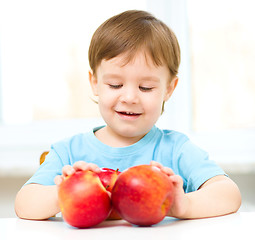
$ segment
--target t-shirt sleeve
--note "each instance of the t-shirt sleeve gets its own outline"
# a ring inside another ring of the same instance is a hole
[[[57,175],[61,175],[63,166],[65,165],[62,160],[57,153],[54,148],[51,148],[50,152],[47,155],[44,162],[42,164],[36,172],[25,184],[26,185],[31,183],[35,183],[43,185],[55,185],[54,180],[55,176]]]
[[[224,171],[212,160],[209,159],[209,154],[194,144],[189,140],[182,145],[179,151],[177,158],[179,173],[183,177],[184,183],[184,189],[186,193],[198,190],[201,185],[209,179],[218,175],[226,175]]]

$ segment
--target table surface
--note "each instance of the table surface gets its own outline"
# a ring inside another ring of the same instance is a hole
[[[198,239],[208,240],[212,239],[216,240],[225,239],[237,239],[241,240],[246,239],[255,239],[254,235],[255,223],[255,212],[238,212],[238,213],[213,218],[190,220],[183,220],[167,217],[160,223],[150,227],[140,227],[132,225],[123,220],[106,221],[92,228],[84,229],[80,229],[74,228],[65,223],[60,217],[54,218],[44,221],[40,221],[24,220],[16,218],[0,218],[0,240],[18,239],[49,240],[53,239],[84,240],[88,239],[91,240],[98,239],[102,240],[115,239],[119,239],[123,240],[128,239],[134,240],[139,239],[154,239],[152,240],[170,239],[174,240],[179,239]]]

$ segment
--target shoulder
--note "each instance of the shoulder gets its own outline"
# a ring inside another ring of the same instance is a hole
[[[165,144],[175,146],[175,148],[181,148],[182,145],[189,141],[189,140],[188,136],[180,132],[173,130],[163,129],[159,129],[158,127],[157,131],[160,133],[158,135],[162,143]]]
[[[66,138],[56,142],[53,145],[52,143],[52,147],[59,149],[69,147],[78,147],[85,141],[89,134],[87,133],[81,133],[79,134],[74,135],[70,137],[68,137]]]
[[[160,140],[158,144],[161,157],[161,158],[166,159],[166,156],[170,156],[173,166],[171,167],[176,167],[177,168],[183,165],[183,167],[187,166],[188,165],[194,166],[195,163],[200,161],[203,160],[208,159],[208,153],[204,150],[202,149],[192,142],[186,134],[177,131],[171,130],[165,130],[167,129],[161,130],[159,128],[158,132],[159,130],[161,134]]]
[[[84,133],[80,133],[64,139],[53,144],[52,143],[51,149],[55,151],[59,157],[61,159],[65,159],[65,161],[67,161],[71,164],[79,160],[84,159],[87,155],[97,151],[98,143],[98,141],[95,136],[94,133],[99,127],[92,129],[89,131]]]
[[[188,156],[200,155],[204,157],[207,156],[207,152],[202,149],[191,141],[189,137],[185,134],[174,130],[170,130],[165,129],[161,130],[158,131],[161,131],[161,136],[163,143],[167,144],[168,146],[171,142],[171,145],[174,149],[175,156],[186,154]]]
[[[85,133],[76,134],[70,137],[68,137],[59,141],[58,141],[51,145],[51,150],[54,150],[59,156],[62,159],[68,158],[71,162],[72,160],[72,158],[77,156],[78,157],[84,153],[86,147],[90,141],[90,137],[91,139],[93,134],[92,131]]]
[[[189,140],[188,136],[183,133],[173,130],[165,129],[161,129],[163,130],[159,130],[162,132],[163,136],[167,138],[171,138],[172,140],[179,141],[185,141]]]
[[[174,130],[162,129],[157,129],[158,134],[157,135],[155,152],[156,152],[155,156],[157,160],[158,161],[162,164],[171,168],[175,168],[175,165],[178,164],[178,158],[180,157],[181,153],[184,149],[185,145],[189,142],[190,142],[189,138],[184,134],[180,132]]]

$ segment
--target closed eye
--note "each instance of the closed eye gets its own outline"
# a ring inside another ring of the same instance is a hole
[[[139,89],[142,91],[147,92],[145,91],[150,91],[154,88],[152,87],[144,87],[140,86]]]
[[[109,84],[109,87],[113,89],[118,89],[122,87],[124,85],[119,84],[113,85],[115,84]]]

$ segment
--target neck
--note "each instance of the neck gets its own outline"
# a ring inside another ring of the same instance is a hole
[[[142,136],[127,137],[125,136],[119,135],[114,132],[108,127],[106,127],[108,126],[104,127],[95,132],[95,136],[103,143],[109,146],[114,147],[126,147],[131,145],[139,141],[144,135]]]

